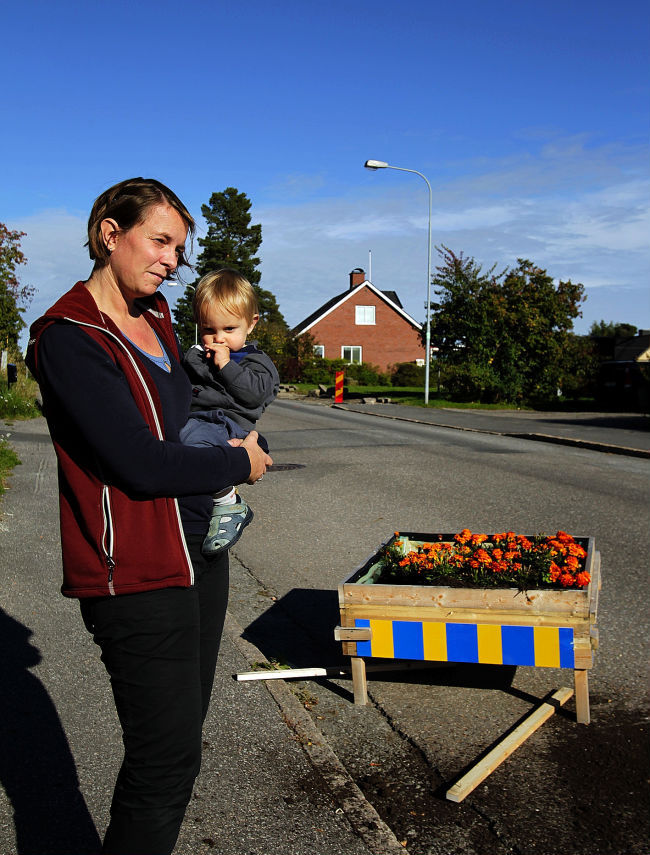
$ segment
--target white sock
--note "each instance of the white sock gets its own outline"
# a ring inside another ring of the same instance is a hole
[[[219,506],[224,505],[233,504],[237,503],[237,499],[238,499],[236,491],[233,486],[230,491],[227,495],[217,496],[213,497],[214,504]]]

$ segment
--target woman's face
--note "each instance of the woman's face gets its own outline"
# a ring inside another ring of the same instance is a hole
[[[111,253],[109,266],[124,297],[128,300],[149,296],[154,293],[165,279],[171,275],[176,268],[187,238],[187,226],[177,211],[166,203],[149,208],[145,220],[127,231],[106,227],[113,220],[105,220],[102,225],[107,246]]]

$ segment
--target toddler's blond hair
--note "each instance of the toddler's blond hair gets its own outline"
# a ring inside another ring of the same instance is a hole
[[[252,324],[259,312],[257,298],[253,287],[248,280],[237,271],[229,268],[225,268],[209,273],[202,277],[194,293],[193,306],[194,321],[201,326],[205,307],[216,304],[228,312],[244,319],[248,324]]]

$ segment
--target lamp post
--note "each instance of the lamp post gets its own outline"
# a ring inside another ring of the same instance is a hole
[[[420,172],[412,169],[408,169],[390,165],[386,162],[374,160],[366,160],[364,167],[373,171],[384,168],[413,173],[421,177],[427,183],[429,200],[428,211],[428,240],[427,263],[426,331],[425,338],[425,384],[424,403],[428,406],[429,400],[430,347],[430,299],[431,277],[431,224],[432,202],[432,189],[427,177]]]

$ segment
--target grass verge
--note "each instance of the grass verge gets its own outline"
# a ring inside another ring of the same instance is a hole
[[[352,401],[360,396],[367,397],[381,397],[390,398],[392,403],[424,407],[424,387],[363,386],[350,384],[345,390],[344,401]],[[461,409],[505,410],[522,409],[530,409],[527,407],[518,407],[512,404],[488,404],[476,402],[459,402],[440,396],[435,392],[431,392],[428,407],[433,408],[451,407]],[[298,392],[306,395],[310,390],[317,388],[316,384],[304,383],[290,384],[295,386]]]
[[[19,377],[18,382],[9,387],[5,384],[0,385],[0,418],[11,419],[31,419],[41,415],[36,403],[36,398],[39,391],[37,383],[32,378]]]
[[[20,464],[20,460],[18,456],[4,438],[0,438],[0,497],[6,489],[6,480],[15,466]]]

